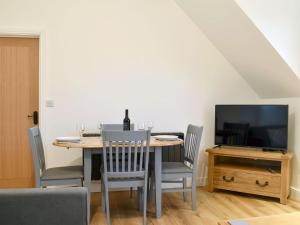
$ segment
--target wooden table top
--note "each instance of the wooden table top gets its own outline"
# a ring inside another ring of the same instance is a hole
[[[300,223],[300,212],[296,212],[294,213],[281,214],[270,216],[256,217],[245,219],[242,220],[246,222],[250,225],[264,225],[268,224],[275,225],[299,225]],[[222,222],[217,223],[220,225],[230,225],[230,223],[226,221]]]
[[[60,142],[54,141],[53,144],[55,146],[69,148],[73,148],[92,149],[98,149],[103,147],[102,140],[102,138],[100,137],[82,137],[80,142],[78,143],[64,142]],[[183,140],[179,139],[178,139],[175,141],[161,141],[151,137],[150,142],[150,147],[158,147],[171,146],[183,144]]]

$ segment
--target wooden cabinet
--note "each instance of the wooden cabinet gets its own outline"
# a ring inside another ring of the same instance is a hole
[[[219,147],[221,148],[207,149],[209,155],[208,166],[208,189],[211,193],[215,188],[227,190],[279,198],[282,204],[286,204],[289,193],[291,169],[290,170],[292,155],[291,153],[282,154],[281,152],[264,152],[260,150],[253,149],[231,148]]]

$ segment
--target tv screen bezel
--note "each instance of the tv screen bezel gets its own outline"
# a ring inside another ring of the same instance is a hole
[[[271,150],[277,151],[279,150],[287,152],[288,150],[288,143],[289,125],[289,105],[287,104],[216,104],[215,107],[215,119],[214,140],[214,144],[218,146],[224,146],[239,147],[250,148],[254,149]],[[242,145],[238,145],[222,144],[216,143],[216,135],[217,125],[216,110],[217,106],[283,106],[287,107],[287,137],[285,145],[286,143],[286,148],[277,148],[266,146],[254,146]]]

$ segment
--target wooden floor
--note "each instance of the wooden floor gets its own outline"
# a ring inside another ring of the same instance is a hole
[[[232,194],[232,192],[219,191],[211,193],[199,188],[197,191],[197,200],[198,207],[197,211],[191,211],[191,201],[184,202],[181,193],[167,193],[163,194],[163,216],[159,219],[155,219],[154,212],[153,202],[149,203],[147,212],[148,220],[148,224],[159,225],[217,225],[217,222],[222,220],[253,217],[288,213],[300,211],[300,202],[289,200],[287,205],[278,204],[278,200],[272,198],[254,197],[250,195],[240,194]],[[129,197],[129,192],[111,192],[110,194],[111,220],[113,225],[142,225],[142,215],[137,209],[135,195],[131,200]],[[92,201],[91,212],[92,216],[91,225],[98,225],[106,224],[106,217],[104,213],[101,213],[100,204],[100,193],[94,193],[92,196]]]

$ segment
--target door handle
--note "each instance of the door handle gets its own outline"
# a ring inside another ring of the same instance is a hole
[[[28,118],[33,118],[33,122],[35,126],[36,125],[38,124],[38,112],[36,111],[34,111],[32,115],[27,115]]]

